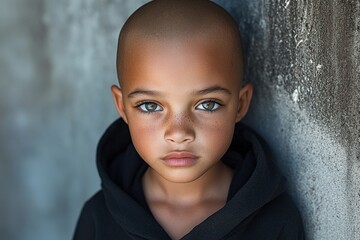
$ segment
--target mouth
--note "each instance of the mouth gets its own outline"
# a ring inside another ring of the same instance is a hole
[[[198,158],[198,157],[188,152],[171,152],[161,159],[165,164],[171,167],[189,167],[193,165],[197,162]]]

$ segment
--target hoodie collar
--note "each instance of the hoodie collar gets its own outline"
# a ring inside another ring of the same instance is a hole
[[[243,124],[238,123],[235,128],[233,140],[227,153],[224,157],[224,161],[236,170],[231,184],[227,204],[221,209],[208,218],[183,237],[184,240],[197,239],[202,239],[205,234],[209,240],[222,239],[233,229],[251,215],[256,214],[257,210],[279,195],[284,191],[284,179],[274,167],[269,159],[270,154],[261,138]],[[127,125],[122,119],[118,119],[106,130],[99,143],[97,151],[97,165],[107,206],[115,221],[132,235],[147,239],[171,239],[154,218],[148,208],[141,188],[141,177],[148,166],[140,157],[132,146],[130,134]],[[120,172],[113,172],[115,168]]]

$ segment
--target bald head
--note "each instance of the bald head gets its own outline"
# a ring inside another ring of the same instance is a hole
[[[242,74],[243,64],[240,35],[237,24],[229,14],[222,8],[213,2],[206,0],[154,0],[142,6],[133,13],[124,24],[119,36],[117,56],[117,69],[119,81],[121,81],[121,72],[123,71],[125,55],[141,41],[170,41],[175,40],[180,41],[182,40],[187,41],[194,37],[202,37],[209,40],[222,39],[232,50],[236,59],[236,64]]]

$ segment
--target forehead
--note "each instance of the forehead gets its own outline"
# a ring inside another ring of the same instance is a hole
[[[136,79],[146,79],[149,83],[153,79],[168,79],[169,82],[176,77],[180,82],[185,82],[189,78],[194,82],[198,82],[202,79],[207,79],[208,83],[211,79],[215,84],[218,79],[227,80],[237,84],[241,82],[242,73],[241,64],[241,60],[236,52],[236,46],[224,35],[195,34],[196,35],[162,39],[152,38],[135,37],[126,41],[118,68],[122,87],[132,84]]]

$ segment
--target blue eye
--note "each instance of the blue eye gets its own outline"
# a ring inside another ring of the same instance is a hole
[[[211,112],[217,110],[221,105],[218,103],[214,101],[206,101],[201,103],[195,108],[197,109],[205,111],[207,111]]]
[[[143,103],[137,106],[142,112],[150,113],[153,112],[162,111],[163,109],[157,104],[153,102],[147,102]]]

